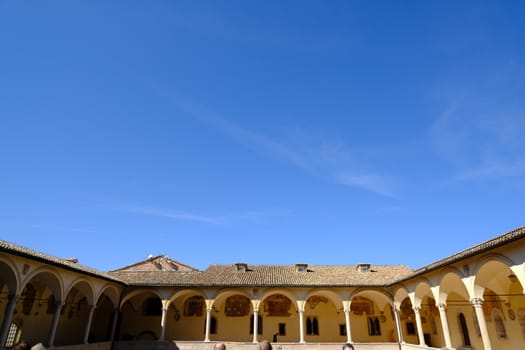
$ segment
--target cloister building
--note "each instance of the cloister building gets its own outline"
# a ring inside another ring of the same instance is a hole
[[[211,349],[210,343],[221,341],[229,343],[228,349],[254,349],[257,342],[267,339],[285,349],[303,348],[340,349],[340,344],[351,341],[358,349],[414,349],[427,348],[504,350],[525,348],[525,225],[421,268],[414,270],[402,265],[380,266],[366,263],[346,266],[310,265],[306,263],[291,265],[252,265],[244,262],[227,265],[211,265],[203,271],[164,256],[156,256],[116,270],[105,272],[81,265],[76,260],[55,257],[5,241],[0,241],[0,344],[7,349],[22,338],[32,343],[43,342],[47,347],[95,346],[104,350],[143,341],[174,345],[177,349]]]

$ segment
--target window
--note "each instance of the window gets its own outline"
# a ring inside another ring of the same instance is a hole
[[[346,325],[344,324],[339,324],[339,332],[340,336],[346,336],[347,334],[346,329]]]
[[[210,334],[216,334],[217,332],[217,320],[216,318],[212,316],[210,319]]]
[[[319,330],[318,321],[317,317],[312,317],[314,318],[308,317],[306,321],[306,334],[309,335],[319,335]]]
[[[379,318],[377,317],[368,317],[368,334],[371,336],[377,336],[381,335],[380,324]],[[413,327],[413,322],[412,325]]]
[[[7,348],[12,348],[15,344],[19,342],[22,331],[22,322],[23,321],[19,320],[14,322],[10,325],[6,339],[5,346]]]
[[[413,322],[408,322],[406,323],[407,333],[409,335],[414,335],[416,334],[415,330],[415,326]]]
[[[286,335],[286,324],[284,323],[279,323],[278,326],[279,331],[279,335]]]

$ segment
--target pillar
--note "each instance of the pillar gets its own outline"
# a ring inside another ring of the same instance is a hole
[[[61,312],[62,309],[64,305],[62,301],[57,301],[56,304],[56,308],[55,313],[54,313],[51,327],[48,339],[48,347],[52,347],[54,345],[54,341],[58,324],[60,318]]]
[[[258,343],[258,309],[254,309],[253,314],[253,343]]]
[[[211,313],[212,309],[211,308],[207,308],[206,311],[206,316],[205,333],[205,337],[204,341],[207,342],[211,341],[210,340],[210,329],[211,317]]]
[[[4,319],[1,329],[0,334],[0,348],[4,347],[7,337],[9,329],[10,328],[14,312],[19,296],[20,295],[10,294],[8,298],[8,304],[6,307]]]
[[[452,346],[450,333],[446,311],[446,304],[441,303],[438,306],[443,333],[444,337],[445,345],[447,349],[452,349]]]
[[[301,343],[305,343],[304,336],[304,310],[300,310],[298,311],[299,315],[299,342]]]
[[[89,308],[89,310],[87,322],[84,335],[83,342],[85,344],[89,343],[88,342],[89,334],[91,330],[92,321],[95,308],[95,306],[94,305],[90,305]]]
[[[421,308],[417,306],[413,308],[415,314],[417,331],[418,331],[419,343],[419,345],[424,346],[426,346],[424,338],[424,334],[422,326],[420,311]]]
[[[482,310],[483,299],[481,298],[473,298],[471,301],[472,305],[473,304],[478,321],[481,333],[483,345],[484,345],[484,350],[492,350],[491,344],[488,332],[486,321],[484,317],[483,308]]]
[[[163,305],[162,310],[161,317],[160,330],[159,341],[164,341],[165,336],[166,322],[166,318],[168,310],[166,306],[165,308]]]
[[[345,322],[347,337],[347,341],[348,343],[352,343],[351,327],[350,320],[350,307],[344,309],[345,318]]]
[[[398,335],[398,342],[401,343],[399,344],[404,343],[402,331],[401,327],[401,323],[399,314],[399,310],[395,307],[394,306],[394,311],[396,327],[397,337]]]

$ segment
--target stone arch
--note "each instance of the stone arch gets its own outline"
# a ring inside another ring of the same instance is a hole
[[[131,299],[139,295],[144,294],[153,294],[159,298],[159,299],[163,299],[159,292],[154,289],[138,289],[129,292],[124,295],[121,300],[120,305],[120,309],[121,309],[123,305]]]
[[[94,304],[94,288],[91,282],[81,276],[73,281],[64,292],[65,297],[61,315],[58,324],[54,345],[70,345],[83,343],[85,333]]]
[[[474,264],[473,263],[472,274],[476,276],[479,272],[479,270],[483,268],[486,264],[490,262],[497,261],[504,265],[505,265],[510,268],[510,267],[515,265],[515,263],[509,258],[501,254],[497,254],[493,253],[492,254],[488,254],[479,259],[478,258]]]
[[[154,289],[138,289],[128,293],[122,298],[120,306],[121,316],[121,320],[118,335],[119,340],[151,340],[151,338],[159,339],[161,332],[162,298],[159,292]]]
[[[240,342],[250,342],[253,338],[253,306],[250,294],[246,290],[228,289],[223,289],[218,291],[215,298],[210,304],[211,310],[210,317],[214,320],[210,328],[211,336],[217,339],[227,339]],[[258,327],[263,328],[262,324]],[[238,330],[244,330],[242,333]]]
[[[400,285],[394,290],[393,297],[393,304],[398,310],[400,306],[402,301],[409,296],[409,292],[408,288],[404,285]]]
[[[16,304],[13,316],[13,320],[17,320],[21,325],[38,324],[38,327],[33,328],[29,335],[23,337],[31,343],[35,343],[44,340],[48,340],[50,330],[59,304],[63,303],[63,281],[60,275],[54,270],[46,267],[42,267],[28,272],[20,286],[20,296]]]
[[[67,295],[74,289],[76,289],[80,291],[87,299],[88,304],[90,305],[94,305],[95,301],[95,289],[92,283],[88,280],[84,278],[77,278],[79,279],[75,279],[65,291],[64,294]]]
[[[62,278],[59,273],[53,270],[46,267],[43,267],[35,270],[27,276],[23,283],[21,287],[22,289],[29,283],[35,283],[47,286],[57,301],[64,301],[64,283]]]
[[[343,301],[341,295],[331,290],[323,289],[317,290],[310,290],[304,297],[303,327],[304,334],[306,342],[344,342],[346,339],[346,325],[344,307]]]
[[[459,269],[450,267],[442,270],[441,278],[439,280],[439,300],[435,300],[439,304],[446,304],[447,302],[448,295],[453,292],[458,294],[465,299],[469,301],[469,294],[467,289],[465,285],[462,280],[464,276],[462,272]]]
[[[180,290],[171,295],[169,299],[169,303],[166,320],[166,330],[165,339],[167,340],[202,341],[205,333],[206,319],[206,301],[208,297],[206,293],[199,289],[187,289],[183,290]],[[196,303],[200,300],[202,311],[200,314],[193,313],[189,316],[186,312],[187,302],[191,299],[195,299]]]
[[[320,289],[318,290],[313,290],[307,293],[305,297],[305,302],[307,302],[310,297],[318,295],[327,296],[338,308],[338,304],[341,308],[343,305],[343,300],[341,296],[337,293],[331,290],[325,289]]]
[[[415,287],[412,289],[414,290],[413,299],[414,306],[420,306],[424,297],[428,295],[432,295],[431,286],[431,284],[429,280],[425,278],[419,278],[415,283]]]
[[[364,296],[362,295],[372,296],[374,301],[378,304],[378,306],[382,309],[387,305],[391,305],[393,300],[391,295],[389,294],[385,291],[376,290],[372,289],[366,289],[360,288],[355,291],[352,294],[351,298],[353,299],[358,296]]]
[[[100,299],[100,298],[104,296],[109,299],[112,303],[115,309],[118,308],[119,304],[120,293],[116,287],[112,285],[108,284],[105,285],[105,286],[100,289],[95,298],[97,304]]]
[[[5,286],[7,294],[17,294],[19,291],[20,279],[14,264],[8,259],[0,259],[0,291],[4,291],[3,290]]]
[[[205,300],[207,296],[206,295],[203,291],[196,289],[183,289],[185,290],[180,290],[178,291],[173,294],[172,295],[169,300],[171,304],[174,300],[189,295],[197,295],[202,296]]]
[[[263,333],[261,337],[267,339],[274,339],[277,334],[278,341],[287,342],[299,342],[299,329],[297,299],[293,293],[285,289],[266,290],[261,297],[259,311],[264,323]]]
[[[397,338],[396,334],[396,325],[395,316],[392,308],[393,302],[393,298],[391,294],[382,290],[359,288],[352,293],[352,298],[350,306],[351,314],[350,314],[352,334],[352,339],[357,342],[388,342],[393,341]]]
[[[119,295],[116,287],[112,285],[106,284],[99,292],[96,296],[95,306],[96,304],[91,329],[88,340],[89,343],[107,341],[111,340],[113,333],[117,314],[118,314]]]
[[[474,292],[474,297],[482,297],[486,288],[489,288],[499,294],[507,294],[510,288],[512,281],[509,277],[513,273],[510,267],[513,263],[508,259],[501,255],[492,254],[492,255],[487,256],[478,263],[475,269]]]

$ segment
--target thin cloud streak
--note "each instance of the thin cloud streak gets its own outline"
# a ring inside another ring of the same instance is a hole
[[[396,197],[395,193],[392,190],[392,185],[388,182],[386,178],[380,175],[374,174],[363,174],[344,172],[340,172],[335,175],[335,178],[338,183],[348,186],[357,187],[362,188],[383,196],[392,197]]]
[[[210,224],[220,224],[225,222],[225,219],[221,217],[206,216],[192,213],[161,209],[139,206],[123,206],[119,208],[128,212],[155,216],[178,220],[185,221],[189,221],[205,223]]]
[[[462,99],[461,103],[455,103],[437,118],[431,128],[430,135],[431,146],[435,153],[444,160],[458,169],[445,183],[450,183],[477,180],[493,180],[524,176],[525,172],[525,142],[522,137],[525,132],[525,111],[521,108],[503,108],[497,111],[492,111],[488,108],[484,109],[479,99]]]
[[[279,141],[248,129],[221,117],[197,104],[189,102],[187,98],[176,96],[177,106],[186,112],[193,118],[213,127],[227,134],[245,146],[286,160],[291,164],[319,177],[327,178],[332,182],[345,186],[369,191],[382,196],[394,197],[394,187],[392,181],[387,177],[380,174],[354,171],[355,172],[342,171],[341,168],[355,168],[355,161],[349,156],[350,152],[344,148],[340,140],[334,145],[328,145],[324,144],[316,148],[308,146],[293,146],[288,143]]]
[[[29,223],[18,222],[8,221],[0,221],[0,224],[5,225],[21,226],[39,229],[52,230],[65,231],[82,233],[95,234],[105,234],[104,232],[88,229],[77,228],[57,226],[52,225],[48,225]]]
[[[229,214],[218,216],[208,216],[194,213],[149,207],[133,205],[120,205],[118,209],[128,212],[160,217],[182,221],[188,221],[208,224],[213,225],[220,225],[235,224],[241,222],[263,223],[269,219],[270,217],[283,216],[291,214],[291,210],[256,210],[238,213]]]

